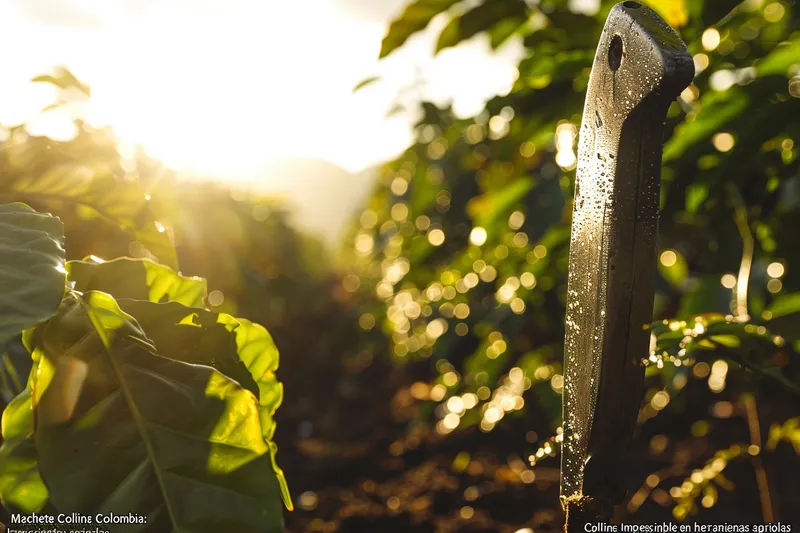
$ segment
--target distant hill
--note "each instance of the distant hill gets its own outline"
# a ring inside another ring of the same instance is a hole
[[[298,227],[318,235],[333,245],[340,237],[346,223],[360,210],[367,198],[375,181],[378,169],[374,167],[354,174],[324,160],[296,158],[279,158],[271,161],[261,166],[252,173],[253,178],[236,183],[260,192],[285,199],[292,212],[292,220]]]

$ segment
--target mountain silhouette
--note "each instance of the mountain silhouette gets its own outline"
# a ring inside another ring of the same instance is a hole
[[[291,212],[291,220],[297,227],[322,237],[330,244],[334,244],[339,239],[347,222],[360,211],[374,184],[378,171],[377,167],[369,168],[357,173],[351,173],[334,164],[324,160],[286,157],[274,159],[258,167],[252,174],[252,178],[237,184],[263,194],[283,200]]]

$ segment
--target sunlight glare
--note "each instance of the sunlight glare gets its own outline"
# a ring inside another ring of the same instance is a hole
[[[119,0],[94,0],[80,5],[66,4],[59,9],[59,16],[11,5],[0,5],[0,28],[9,40],[30,43],[9,59],[0,81],[0,103],[0,120],[3,125],[19,124],[53,101],[53,87],[21,82],[63,64],[92,87],[92,97],[83,108],[88,123],[97,126],[111,125],[121,143],[141,145],[146,153],[187,174],[236,181],[259,178],[265,162],[275,158],[324,159],[355,173],[399,154],[411,142],[414,113],[385,117],[392,105],[421,75],[425,82],[415,96],[406,93],[405,103],[412,103],[422,96],[441,103],[451,99],[459,115],[473,114],[494,94],[507,92],[517,76],[516,63],[522,47],[518,42],[495,56],[485,39],[474,39],[432,58],[429,51],[446,21],[438,17],[422,35],[382,62],[376,61],[387,21],[360,16],[353,8],[325,0],[305,2],[257,3],[244,0],[211,0],[198,4],[168,1],[136,7]],[[34,131],[60,138],[71,135],[55,115],[35,120]],[[354,94],[354,85],[369,75],[381,76],[378,82]],[[302,28],[285,22],[302,19]]]

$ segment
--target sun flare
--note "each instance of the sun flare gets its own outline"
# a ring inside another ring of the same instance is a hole
[[[386,22],[357,12],[358,2],[315,0],[308,2],[256,3],[242,0],[210,1],[195,5],[167,1],[137,8],[118,1],[62,5],[58,20],[41,8],[0,6],[0,28],[8,38],[35,43],[10,61],[0,84],[0,101],[16,103],[0,105],[0,124],[9,125],[26,121],[33,132],[64,139],[74,133],[73,116],[62,110],[35,115],[56,97],[52,87],[22,81],[63,64],[92,88],[91,99],[79,109],[89,123],[99,126],[110,125],[123,145],[140,145],[147,153],[183,173],[233,181],[260,179],[257,175],[265,162],[281,158],[323,159],[354,173],[399,154],[410,142],[413,117],[402,113],[389,118],[385,115],[402,91],[414,83],[420,68],[425,79],[425,97],[441,102],[453,99],[454,109],[466,115],[481,108],[485,99],[513,83],[516,76],[514,56],[496,57],[481,40],[430,58],[434,35],[412,41],[394,57],[379,63],[377,57]],[[381,82],[354,94],[351,90],[359,81],[377,73]],[[433,21],[432,30],[441,29],[442,21]],[[385,17],[396,15],[387,6]]]

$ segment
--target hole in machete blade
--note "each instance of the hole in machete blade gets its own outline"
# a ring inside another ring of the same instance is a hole
[[[637,2],[633,1],[626,1],[622,3],[624,7],[632,9],[637,9],[641,7],[641,4]]]
[[[612,39],[609,47],[608,56],[609,67],[614,71],[618,70],[621,64],[623,52],[623,45],[622,40],[619,35],[615,35]]]

